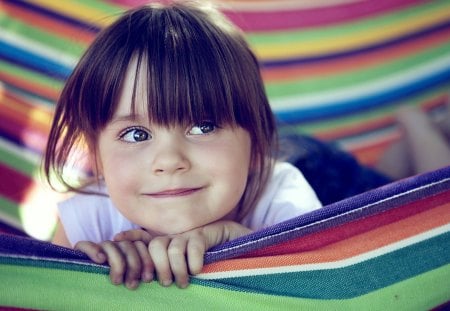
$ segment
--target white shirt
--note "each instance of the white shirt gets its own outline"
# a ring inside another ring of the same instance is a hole
[[[300,171],[291,164],[284,162],[275,163],[274,171],[269,181],[266,189],[254,210],[249,213],[240,223],[253,230],[258,230],[309,212],[322,206],[315,193]],[[63,201],[58,206],[60,220],[64,228],[67,237],[73,247],[78,241],[91,241],[97,243],[107,240],[112,240],[115,235],[123,231],[141,228],[128,220],[116,209],[108,196],[83,194],[77,194],[67,200]],[[106,189],[101,189],[106,195]]]

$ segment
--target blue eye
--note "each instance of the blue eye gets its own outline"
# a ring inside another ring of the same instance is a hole
[[[146,130],[139,128],[131,128],[126,130],[120,135],[120,139],[126,142],[134,143],[149,140],[151,137],[150,133]]]
[[[207,121],[202,122],[202,123],[194,125],[188,132],[188,134],[193,135],[203,135],[211,133],[215,131],[217,127],[213,122]]]

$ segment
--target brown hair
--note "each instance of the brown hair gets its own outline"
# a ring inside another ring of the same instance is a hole
[[[91,154],[95,157],[98,134],[110,121],[116,111],[125,74],[133,57],[137,57],[138,63],[137,70],[147,70],[148,96],[147,109],[152,122],[165,125],[184,124],[194,124],[207,119],[219,125],[224,124],[242,127],[250,133],[252,145],[251,160],[253,170],[250,174],[246,189],[240,203],[240,219],[253,208],[264,190],[273,168],[273,154],[276,143],[276,129],[274,117],[266,96],[257,60],[240,31],[216,10],[196,3],[175,1],[169,4],[147,5],[127,12],[100,33],[82,57],[66,83],[57,105],[45,155],[44,168],[48,182],[54,187],[51,175],[55,173],[58,181],[72,191],[81,191],[82,187],[75,187],[64,177],[63,170],[70,156],[81,143],[86,143]]]

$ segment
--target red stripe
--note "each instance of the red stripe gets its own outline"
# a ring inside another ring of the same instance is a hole
[[[34,183],[32,179],[22,173],[11,168],[7,166],[0,162],[0,195],[16,203],[20,203],[26,197],[28,190]]]
[[[245,31],[252,31],[257,32],[283,30],[304,28],[311,27],[318,27],[352,21],[372,16],[403,9],[406,7],[420,4],[428,1],[406,0],[399,0],[395,1],[387,0],[378,0],[376,1],[362,1],[332,6],[307,9],[268,11],[257,11],[243,12],[229,10],[224,12],[235,24]]]
[[[302,252],[317,249],[325,246],[372,230],[395,222],[442,205],[450,201],[450,191],[445,192],[431,197],[427,197],[382,213],[334,227],[317,233],[315,233],[286,242],[264,248],[245,255],[243,258],[291,254],[291,253]]]
[[[28,148],[35,151],[43,152],[47,141],[47,135],[45,135],[41,132],[36,131],[32,129],[28,129],[23,127],[19,124],[11,122],[11,119],[5,118],[0,113],[0,136],[7,136],[19,142]]]
[[[362,117],[360,121],[361,122],[349,124],[348,125],[334,128],[333,129],[319,130],[314,133],[314,136],[322,140],[329,141],[337,140],[346,137],[360,135],[366,132],[374,131],[391,126],[395,125],[395,120],[393,113],[380,117],[376,119],[370,120],[364,120]],[[421,104],[424,109],[428,111],[437,107],[446,105],[448,101],[450,96],[447,94],[438,94],[438,96],[432,98]]]
[[[59,98],[59,90],[55,88],[51,88],[45,85],[39,83],[39,81],[30,81],[23,77],[18,77],[4,72],[0,72],[0,80],[5,83],[10,84],[20,89],[23,89],[27,91],[42,97],[55,101]]]
[[[25,23],[29,24],[42,29],[51,33],[68,38],[72,41],[76,42],[80,42],[86,45],[91,43],[96,34],[64,23],[58,22],[50,18],[44,17],[35,12],[22,8],[18,8],[12,3],[5,2],[1,8],[9,14],[9,15],[21,20]]]
[[[372,67],[394,61],[429,50],[433,49],[441,45],[447,44],[450,40],[450,29],[443,29],[443,30],[427,36],[417,38],[410,41],[376,50],[372,50],[365,53],[344,58],[326,60],[318,62],[304,63],[296,65],[272,67],[263,67],[262,74],[265,82],[272,82],[297,81],[301,80],[340,74]]]

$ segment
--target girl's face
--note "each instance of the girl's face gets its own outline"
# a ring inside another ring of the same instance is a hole
[[[152,124],[148,120],[146,102],[138,99],[144,97],[139,86],[137,91],[135,115],[131,110],[134,71],[129,69],[125,81],[117,111],[109,124],[100,132],[97,149],[100,169],[113,202],[120,212],[132,222],[150,231],[161,234],[177,234],[222,219],[233,219],[236,213],[237,206],[245,190],[250,167],[251,147],[250,134],[241,127],[218,127],[206,120],[199,124],[193,124],[185,127],[181,126],[168,127]]]

